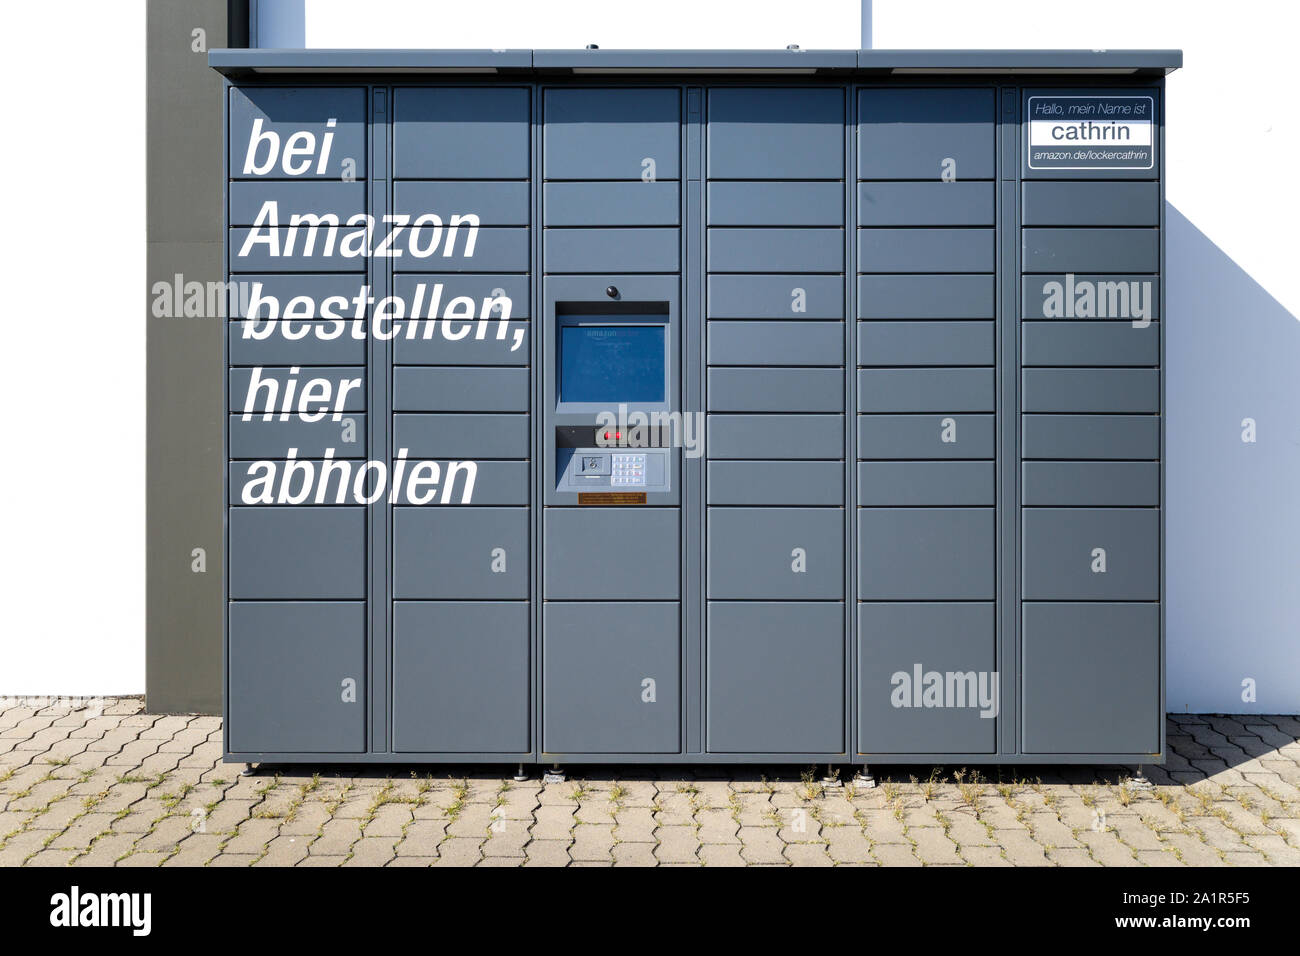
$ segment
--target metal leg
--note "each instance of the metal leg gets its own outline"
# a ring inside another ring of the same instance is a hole
[[[543,784],[560,784],[565,782],[567,778],[564,770],[557,764],[553,764],[551,769],[543,774],[542,780]]]
[[[517,782],[523,782],[527,780],[528,776],[522,763],[520,763],[514,776],[513,775],[513,780]]]
[[[868,766],[864,764],[855,774],[853,778],[853,783],[855,787],[862,789],[874,789],[877,785],[876,779],[871,774]]]
[[[1139,765],[1134,776],[1128,782],[1128,788],[1133,791],[1142,792],[1152,791],[1154,786],[1149,779],[1145,777],[1142,766]]]
[[[240,776],[257,776],[257,771],[253,763],[248,763],[244,765],[244,769],[240,771]]]
[[[832,765],[828,764],[825,774],[821,780],[821,784],[823,788],[839,788],[843,786],[839,771]]]

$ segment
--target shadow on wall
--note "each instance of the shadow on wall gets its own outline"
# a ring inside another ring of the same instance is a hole
[[[306,47],[306,0],[261,0],[256,7],[256,46],[279,49],[302,49]]]
[[[1171,204],[1166,206],[1166,439],[1167,709],[1171,712],[1300,713],[1300,322]]]

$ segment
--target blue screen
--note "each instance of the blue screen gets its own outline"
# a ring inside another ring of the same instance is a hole
[[[641,403],[665,401],[665,328],[661,326],[562,326],[560,344],[560,401],[576,403]]]

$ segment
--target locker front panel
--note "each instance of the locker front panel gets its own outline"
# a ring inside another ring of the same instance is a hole
[[[361,753],[366,749],[365,728],[366,625],[364,603],[338,601],[234,602],[230,604],[227,686],[227,749],[234,753],[297,752],[327,754]]]
[[[634,602],[548,602],[544,608],[542,648],[542,749],[545,755],[582,754],[672,754],[680,749],[680,686],[679,605],[675,602],[638,603]]]
[[[710,752],[835,754],[844,752],[844,674],[843,605],[839,603],[711,602],[708,607],[706,680],[705,684],[707,743]]]

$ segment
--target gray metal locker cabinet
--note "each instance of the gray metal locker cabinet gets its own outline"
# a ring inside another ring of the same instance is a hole
[[[539,678],[541,753],[546,759],[585,762],[619,755],[632,760],[683,754],[683,561],[681,453],[675,448],[633,447],[616,424],[606,428],[597,415],[623,407],[646,414],[679,412],[682,405],[682,141],[683,93],[680,88],[549,87],[542,91],[542,214],[540,339],[542,412],[541,537],[543,604]],[[635,382],[613,375],[621,356],[638,371]]]
[[[1159,307],[1162,264],[1162,90],[1155,88],[1070,89],[1030,86],[1021,91],[1022,108],[1031,128],[1020,165],[1021,427],[1022,614],[1020,642],[1021,744],[1025,753],[1163,754],[1163,624],[1162,337]],[[1051,117],[1069,109],[1121,118],[1135,132],[1133,148],[1109,154],[1036,145],[1033,117]]]
[[[706,102],[706,354],[705,406],[709,414],[706,473],[704,671],[704,747],[711,753],[774,754],[800,752],[834,757],[847,753],[845,585],[845,378],[846,92],[840,87],[787,88],[710,88]],[[727,433],[754,422],[745,451],[728,451]]]
[[[857,339],[857,599],[857,637],[858,753],[995,753],[997,713],[982,718],[969,700],[930,699],[921,685],[928,675],[939,675],[945,691],[966,689],[964,674],[987,684],[998,671],[995,621],[998,545],[995,487],[999,452],[992,438],[1000,405],[996,392],[995,262],[996,90],[937,87],[859,91],[858,98],[858,218],[856,268],[859,275]]]
[[[392,600],[392,750],[403,753],[494,754],[500,759],[531,753],[531,656],[532,537],[528,505],[531,407],[531,353],[524,344],[531,321],[531,90],[525,86],[441,86],[396,88],[393,93],[392,151],[394,211],[413,219],[434,212],[450,227],[454,215],[479,217],[475,240],[452,243],[449,230],[434,256],[393,258],[393,288],[410,299],[437,300],[444,325],[429,336],[394,338],[391,353],[391,453],[442,462],[447,485],[457,461],[475,465],[471,494],[468,476],[427,504],[412,504],[405,496],[391,507],[387,590]]]
[[[308,51],[216,50],[209,61],[226,76],[226,264],[232,287],[226,343],[226,760],[248,762],[1151,763],[1163,760],[1163,74],[1181,64],[1178,52]],[[1108,141],[1062,147],[1065,125],[1096,119]],[[686,454],[673,415],[703,418],[703,454]],[[403,481],[376,493],[379,465]],[[661,416],[647,433],[626,414]]]
[[[228,101],[228,270],[230,279],[251,289],[230,310],[228,477],[227,549],[226,750],[233,753],[361,754],[368,749],[369,663],[365,506],[278,503],[295,499],[286,472],[289,459],[365,456],[368,368],[365,348],[347,350],[348,364],[319,363],[319,345],[289,341],[289,311],[259,307],[259,300],[355,294],[367,282],[364,258],[343,256],[341,243],[330,244],[324,237],[264,224],[328,210],[346,216],[366,210],[368,112],[364,87],[230,89]],[[280,413],[292,383],[299,399],[310,394],[312,380],[331,383],[336,399],[344,381],[354,387],[328,406],[338,414],[314,421]],[[269,500],[254,493],[250,459],[269,460],[284,484]],[[308,158],[287,148],[289,142],[304,135],[333,146]],[[265,347],[253,347],[246,322],[251,317],[270,330]],[[352,184],[341,181],[343,156],[354,160]],[[250,383],[260,383],[250,399]],[[261,222],[259,231],[243,224]]]

